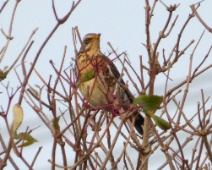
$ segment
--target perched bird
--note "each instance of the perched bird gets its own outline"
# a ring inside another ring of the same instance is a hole
[[[120,114],[120,110],[126,111],[130,109],[130,104],[132,103],[133,97],[127,87],[126,89],[125,83],[122,78],[119,72],[113,62],[100,51],[100,35],[102,34],[88,33],[84,38],[79,52],[76,59],[76,63],[77,75],[79,84],[79,88],[82,94],[90,105],[94,107],[98,107],[106,110],[111,112],[115,116]],[[142,135],[143,131],[142,126],[144,123],[144,118],[139,112],[135,110],[130,118],[131,121],[133,116],[135,116],[135,121],[134,126],[137,131]]]

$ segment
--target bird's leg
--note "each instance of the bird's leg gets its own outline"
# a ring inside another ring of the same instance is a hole
[[[119,115],[120,115],[119,109],[115,107],[113,106],[115,105],[110,105],[112,106],[108,106],[110,107],[108,108],[110,112],[111,114],[112,112],[112,116],[115,117]]]

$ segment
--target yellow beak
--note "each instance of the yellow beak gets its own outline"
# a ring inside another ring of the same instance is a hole
[[[101,35],[100,33],[98,34],[93,38],[98,39],[99,39]]]

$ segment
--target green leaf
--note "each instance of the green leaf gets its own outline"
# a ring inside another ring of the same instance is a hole
[[[167,130],[171,128],[171,125],[165,120],[153,114],[151,116],[155,122],[155,124],[163,130]]]
[[[89,70],[91,71],[88,71],[82,76],[78,82],[76,82],[76,86],[78,87],[81,83],[91,80],[93,77],[94,79],[95,73],[95,71],[93,70]]]
[[[26,141],[23,143],[22,144],[22,145],[18,147],[23,147],[31,145],[36,142],[38,141],[29,134],[24,132],[21,133],[20,133],[14,136],[16,137],[13,138]]]
[[[161,96],[153,95],[142,95],[138,97],[133,100],[134,105],[135,104],[137,104],[141,105],[144,111],[153,111],[157,109],[161,103],[163,99]]]
[[[30,140],[28,141],[23,143],[19,146],[17,147],[24,147],[29,146],[38,141],[34,140]]]
[[[6,78],[8,73],[7,71],[3,72],[5,71],[0,70],[0,80],[2,80]]]
[[[60,116],[52,120],[53,126],[55,130],[60,131],[60,125],[59,124]]]

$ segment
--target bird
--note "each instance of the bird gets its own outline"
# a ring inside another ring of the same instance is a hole
[[[103,54],[100,49],[100,38],[101,34],[94,33],[90,33],[85,35],[85,36],[81,42],[81,47],[76,57],[76,72],[79,89],[82,95],[89,104],[93,107],[101,108],[112,113],[113,116],[116,116],[120,114],[120,110],[128,111],[133,100],[133,96],[129,90],[126,85],[113,61]],[[134,126],[138,133],[141,135],[143,134],[143,130],[142,126],[144,123],[144,118],[137,110],[133,110],[132,114],[129,118],[132,122],[133,116],[135,117]]]

